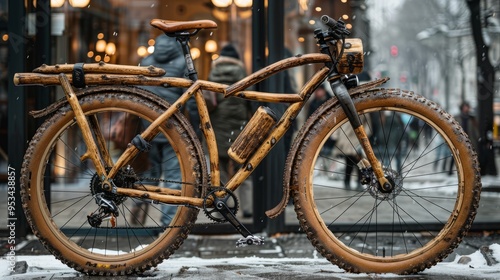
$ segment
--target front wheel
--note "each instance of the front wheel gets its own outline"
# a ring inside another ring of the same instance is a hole
[[[470,141],[457,122],[436,104],[410,92],[395,90],[376,90],[353,95],[353,101],[368,134],[375,153],[383,167],[386,176],[394,186],[390,191],[383,190],[374,179],[374,175],[368,168],[363,175],[357,165],[363,154],[350,124],[336,99],[329,100],[308,119],[292,149],[293,164],[290,182],[296,213],[302,227],[317,250],[331,262],[350,272],[411,274],[425,269],[444,259],[461,241],[472,223],[478,206],[481,186],[477,158]],[[360,183],[361,178],[369,179]]]

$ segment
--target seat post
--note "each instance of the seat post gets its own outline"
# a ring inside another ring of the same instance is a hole
[[[186,63],[188,71],[188,77],[193,81],[199,80],[198,79],[197,72],[194,66],[194,63],[190,53],[189,40],[190,36],[188,35],[178,35],[180,36],[176,36],[177,41],[181,44],[182,49]]]

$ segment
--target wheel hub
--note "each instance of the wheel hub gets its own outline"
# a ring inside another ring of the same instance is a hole
[[[103,186],[103,181],[97,173],[92,176],[90,185],[90,189],[93,196],[95,196],[100,193],[104,199],[112,201],[117,205],[121,204],[126,200],[127,196],[118,195],[104,189]],[[131,188],[136,180],[134,175],[133,168],[129,167],[121,169],[113,180],[113,184],[120,187],[125,188]],[[107,167],[107,171],[111,170]]]
[[[383,188],[378,181],[373,171],[370,176],[370,181],[367,188],[368,192],[375,198],[378,200],[382,200],[386,201],[395,199],[400,193],[402,189],[402,185],[403,180],[400,174],[396,171],[387,167],[383,167],[385,177],[389,182],[391,186],[388,188]]]

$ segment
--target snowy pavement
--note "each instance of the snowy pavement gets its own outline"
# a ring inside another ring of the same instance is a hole
[[[155,268],[139,276],[115,277],[111,279],[250,279],[406,279],[500,279],[500,265],[497,260],[500,260],[500,245],[494,241],[489,245],[481,245],[481,249],[466,255],[455,254],[454,259],[439,263],[435,266],[416,275],[402,276],[391,274],[350,274],[331,264],[313,250],[305,252],[301,258],[281,257],[262,257],[266,252],[252,256],[244,257],[240,254],[236,257],[213,257],[209,258],[195,257],[186,257],[182,254],[174,254],[171,259],[166,260]],[[102,277],[89,277],[77,272],[63,264],[51,255],[20,255],[15,257],[16,269],[19,274],[10,274],[11,261],[7,256],[0,257],[0,279],[110,279]],[[457,251],[465,251],[459,247]],[[476,243],[481,244],[485,239]],[[225,256],[221,252],[220,256]]]
[[[312,279],[442,279],[500,279],[500,264],[489,266],[479,251],[468,256],[471,260],[466,264],[458,263],[459,258],[452,262],[443,262],[417,275],[409,276],[402,276],[391,274],[350,274],[322,259],[308,258],[284,258],[274,259],[255,257],[211,259],[191,258],[176,258],[165,261],[157,267],[142,276],[116,277],[112,279]],[[0,278],[5,279],[97,279],[102,277],[89,277],[81,274],[69,268],[51,256],[21,256],[17,258],[17,262],[26,262],[28,267],[27,272],[11,276],[7,268],[8,264],[5,258],[0,259]],[[496,255],[500,260],[500,245],[494,244],[489,247],[494,249]]]
[[[342,279],[482,279],[500,279],[500,264],[489,266],[480,251],[469,255],[471,261],[466,264],[459,264],[460,256],[454,262],[443,262],[417,275],[411,276],[402,276],[391,274],[374,275],[362,274],[351,274],[347,273],[323,259],[307,258],[263,258],[257,257],[210,259],[192,258],[178,258],[165,261],[154,269],[141,276],[127,277],[129,279],[236,279]],[[0,261],[0,278],[5,279],[97,279],[101,277],[88,277],[74,271],[51,256],[44,255],[42,256],[21,256],[17,258],[17,262],[26,262],[28,269],[26,273],[10,275],[8,269],[8,262],[4,257]],[[494,251],[496,258],[500,260],[500,245],[494,244],[489,247]],[[125,279],[126,277],[113,277],[116,279]]]

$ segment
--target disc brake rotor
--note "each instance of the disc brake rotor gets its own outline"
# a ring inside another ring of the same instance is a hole
[[[400,174],[396,171],[388,167],[384,167],[383,170],[386,178],[388,179],[392,186],[392,190],[386,192],[382,191],[378,181],[376,178],[374,173],[371,174],[371,178],[370,182],[367,187],[368,192],[376,199],[385,201],[394,199],[401,193],[403,185],[403,179]]]

